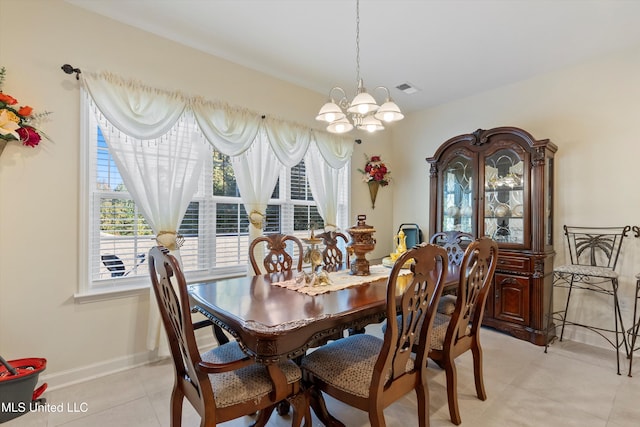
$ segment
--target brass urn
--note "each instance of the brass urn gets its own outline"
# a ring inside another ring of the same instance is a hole
[[[375,247],[376,240],[371,236],[375,231],[375,229],[369,225],[366,224],[366,215],[357,215],[357,224],[347,230],[347,231],[351,237],[351,242],[346,246],[350,254],[355,254],[356,258],[351,261],[350,268],[350,274],[361,276],[365,276],[370,274],[369,266],[370,267],[369,261],[366,258],[366,253],[371,252]]]

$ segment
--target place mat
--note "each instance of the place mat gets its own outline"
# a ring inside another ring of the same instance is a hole
[[[348,270],[344,270],[328,273],[330,283],[325,285],[319,285],[315,286],[305,284],[304,277],[299,283],[294,279],[278,282],[273,282],[272,285],[275,285],[303,293],[307,295],[313,296],[333,291],[345,289],[350,287],[372,282],[383,278],[387,278],[392,269],[379,264],[370,266],[370,274],[366,276],[351,275]],[[410,274],[410,270],[401,270],[400,275]]]

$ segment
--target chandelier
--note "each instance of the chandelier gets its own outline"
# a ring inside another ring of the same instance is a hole
[[[367,93],[360,75],[360,46],[359,29],[360,25],[359,8],[359,0],[356,0],[356,75],[357,89],[356,96],[349,103],[345,90],[337,86],[332,88],[329,93],[330,100],[322,106],[315,120],[328,122],[327,131],[334,133],[345,133],[351,131],[354,126],[358,129],[373,132],[384,129],[383,122],[388,123],[401,120],[404,116],[395,102],[391,99],[389,89],[380,85],[373,90],[383,90],[387,99],[379,106],[373,96]],[[341,96],[336,100],[333,96],[336,92]]]

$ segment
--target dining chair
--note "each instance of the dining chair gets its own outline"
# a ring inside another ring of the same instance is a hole
[[[339,240],[344,241],[345,248],[350,239],[345,234],[335,231],[326,231],[315,236],[321,238],[325,246],[322,253],[323,261],[323,269],[327,271],[336,271],[344,268],[349,265],[349,258],[348,251],[345,249],[345,253],[339,248]]]
[[[266,253],[262,261],[262,264],[267,273],[273,273],[289,271],[295,269],[298,271],[302,271],[303,246],[300,240],[295,236],[276,233],[276,234],[265,235],[258,237],[252,241],[249,247],[249,259],[255,274],[258,275],[265,273],[260,267],[256,258],[256,249],[259,244],[266,244]],[[293,256],[287,250],[287,241],[293,245]],[[296,262],[294,256],[298,258]]]
[[[447,272],[447,254],[443,248],[433,245],[426,245],[413,248],[402,254],[392,268],[387,283],[386,318],[399,318],[399,322],[391,322],[385,331],[383,339],[367,334],[354,335],[332,342],[317,349],[304,357],[301,362],[304,384],[308,385],[313,409],[320,418],[326,420],[325,425],[341,424],[328,413],[321,393],[325,393],[351,406],[367,412],[372,427],[385,426],[383,409],[413,390],[417,394],[419,426],[429,425],[429,393],[427,385],[427,355],[436,304],[442,292]],[[413,260],[408,277],[400,279],[401,270],[409,260]],[[413,346],[418,341],[422,343],[415,353],[410,352]]]
[[[448,253],[449,264],[461,265],[465,250],[474,239],[473,235],[465,232],[457,231],[446,231],[433,234],[430,239],[430,243],[444,247]],[[438,312],[448,315],[452,314],[455,308],[456,302],[456,298],[455,294],[448,294],[441,297],[438,307]]]
[[[198,350],[192,323],[186,282],[178,261],[164,247],[156,246],[149,251],[149,268],[153,289],[167,336],[174,365],[175,379],[170,401],[171,427],[181,427],[183,401],[185,396],[201,418],[201,426],[208,427],[260,411],[255,426],[265,426],[278,401],[287,400],[293,407],[292,426],[299,427],[304,417],[306,426],[310,424],[308,401],[300,386],[301,371],[295,363],[288,361],[275,365],[258,365],[243,352],[238,342],[234,341],[221,345],[201,355]]]
[[[461,261],[460,277],[457,292],[454,311],[449,315],[438,312],[435,317],[428,356],[445,371],[446,377],[448,404],[451,421],[458,426],[461,422],[457,394],[457,372],[455,362],[456,358],[467,351],[471,350],[473,357],[475,386],[478,398],[483,401],[487,399],[483,378],[482,348],[480,342],[480,332],[485,306],[497,264],[498,244],[490,238],[485,236],[471,242],[467,247]]]

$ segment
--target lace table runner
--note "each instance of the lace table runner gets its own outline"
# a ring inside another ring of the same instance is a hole
[[[313,296],[333,291],[345,289],[350,287],[372,282],[389,276],[391,269],[382,265],[370,265],[370,275],[366,276],[358,276],[349,274],[349,270],[327,273],[331,283],[314,286],[306,284],[303,277],[299,282],[295,279],[278,282],[274,282],[271,284],[298,291],[308,295]],[[400,275],[409,274],[410,270],[402,270]]]

